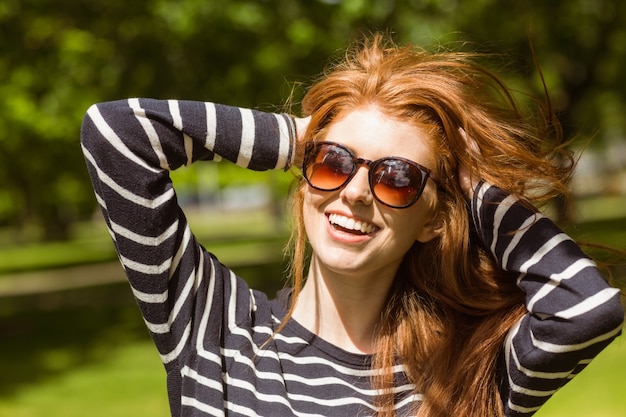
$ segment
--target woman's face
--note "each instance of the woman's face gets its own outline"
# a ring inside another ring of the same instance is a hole
[[[319,191],[306,184],[304,192],[303,216],[306,231],[313,250],[313,260],[319,268],[336,273],[376,279],[392,279],[404,255],[416,240],[425,242],[435,237],[435,228],[436,186],[430,178],[419,200],[407,208],[392,208],[382,204],[373,197],[368,180],[368,168],[362,165],[351,180],[338,191]],[[391,156],[402,157],[418,163],[432,170],[436,169],[436,159],[429,144],[429,139],[424,131],[408,123],[395,120],[384,115],[374,106],[366,106],[341,113],[329,127],[326,136],[319,140],[336,142],[350,149],[357,157],[372,160]]]

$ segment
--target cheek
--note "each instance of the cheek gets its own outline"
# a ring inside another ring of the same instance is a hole
[[[306,228],[308,234],[308,232],[310,228],[310,223],[314,216],[313,217],[314,211],[313,206],[310,200],[310,198],[305,197],[303,201],[302,215],[302,219]]]
[[[337,192],[320,191],[307,186],[303,192],[303,212],[316,212],[322,212],[327,205],[333,198],[333,196],[337,195]]]
[[[315,196],[310,193],[308,189],[305,189],[303,193],[303,214],[306,221],[307,215],[307,214],[313,211],[316,206],[319,204],[315,201],[318,200]]]
[[[399,239],[411,243],[421,236],[424,229],[429,226],[435,214],[435,210],[433,202],[427,199],[419,201],[413,206],[408,209],[395,219],[394,224],[394,228]]]
[[[315,192],[311,192],[305,189],[303,197],[303,206],[302,211],[303,221],[308,235],[313,232],[321,226],[319,224],[323,218],[323,207],[325,199],[317,190],[312,190]]]
[[[407,216],[395,223],[395,234],[398,240],[405,242],[410,245],[415,241],[417,236],[419,232],[422,228],[424,223],[421,217],[415,216]]]

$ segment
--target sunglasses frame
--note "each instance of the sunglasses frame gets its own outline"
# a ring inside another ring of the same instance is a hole
[[[371,194],[379,203],[392,208],[408,208],[417,202],[421,196],[429,178],[435,181],[430,169],[414,161],[405,158],[393,156],[385,157],[375,160],[370,160],[363,158],[356,157],[353,151],[344,145],[330,141],[310,141],[305,144],[305,149],[302,170],[302,174],[308,185],[317,190],[324,191],[336,191],[345,187],[354,177],[361,166],[367,166],[368,170],[368,181]],[[422,180],[415,197],[409,203],[402,205],[393,205],[381,200],[376,194],[373,182],[373,168],[387,160],[401,161],[418,169],[422,175]],[[323,145],[329,145],[337,147],[344,150],[352,157],[353,165],[352,171],[345,180],[339,186],[329,189],[322,188],[312,184],[307,174],[307,167],[310,163],[311,153],[312,150]]]

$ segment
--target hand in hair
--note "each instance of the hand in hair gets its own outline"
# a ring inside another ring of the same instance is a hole
[[[296,127],[296,146],[293,164],[297,166],[301,166],[304,150],[304,146],[306,139],[307,135],[307,131],[311,116],[303,118],[294,117],[293,119]]]
[[[467,199],[469,200],[473,197],[473,193],[480,179],[477,175],[473,175],[470,169],[464,163],[459,163],[458,170],[458,181]],[[478,157],[480,154],[480,150],[476,142],[472,138],[468,137],[464,129],[462,128],[458,128],[459,133],[466,143],[467,151],[474,157]]]

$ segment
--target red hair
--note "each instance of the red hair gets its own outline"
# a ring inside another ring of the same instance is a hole
[[[431,133],[433,151],[438,157],[437,176],[445,181],[439,186],[437,211],[438,235],[428,243],[416,242],[405,256],[393,283],[377,334],[377,348],[372,367],[381,371],[372,384],[384,393],[379,396],[380,416],[393,416],[393,376],[390,369],[399,360],[404,364],[408,378],[424,398],[418,413],[429,417],[502,415],[496,365],[506,333],[524,313],[523,296],[513,278],[500,269],[482,245],[469,220],[467,202],[456,178],[459,163],[469,167],[473,174],[532,203],[539,203],[568,192],[567,181],[573,168],[571,156],[561,144],[561,133],[553,119],[538,112],[532,117],[519,111],[511,93],[495,75],[475,63],[474,55],[457,52],[430,53],[416,47],[399,47],[378,35],[347,53],[343,61],[333,66],[307,93],[302,103],[303,113],[312,116],[306,137],[319,137],[341,112],[372,104],[390,118],[412,123]],[[294,195],[296,222],[291,238],[292,257],[293,304],[303,285],[307,246],[302,216],[304,185],[302,181]],[[461,127],[476,142],[481,155],[470,152],[460,131]]]

